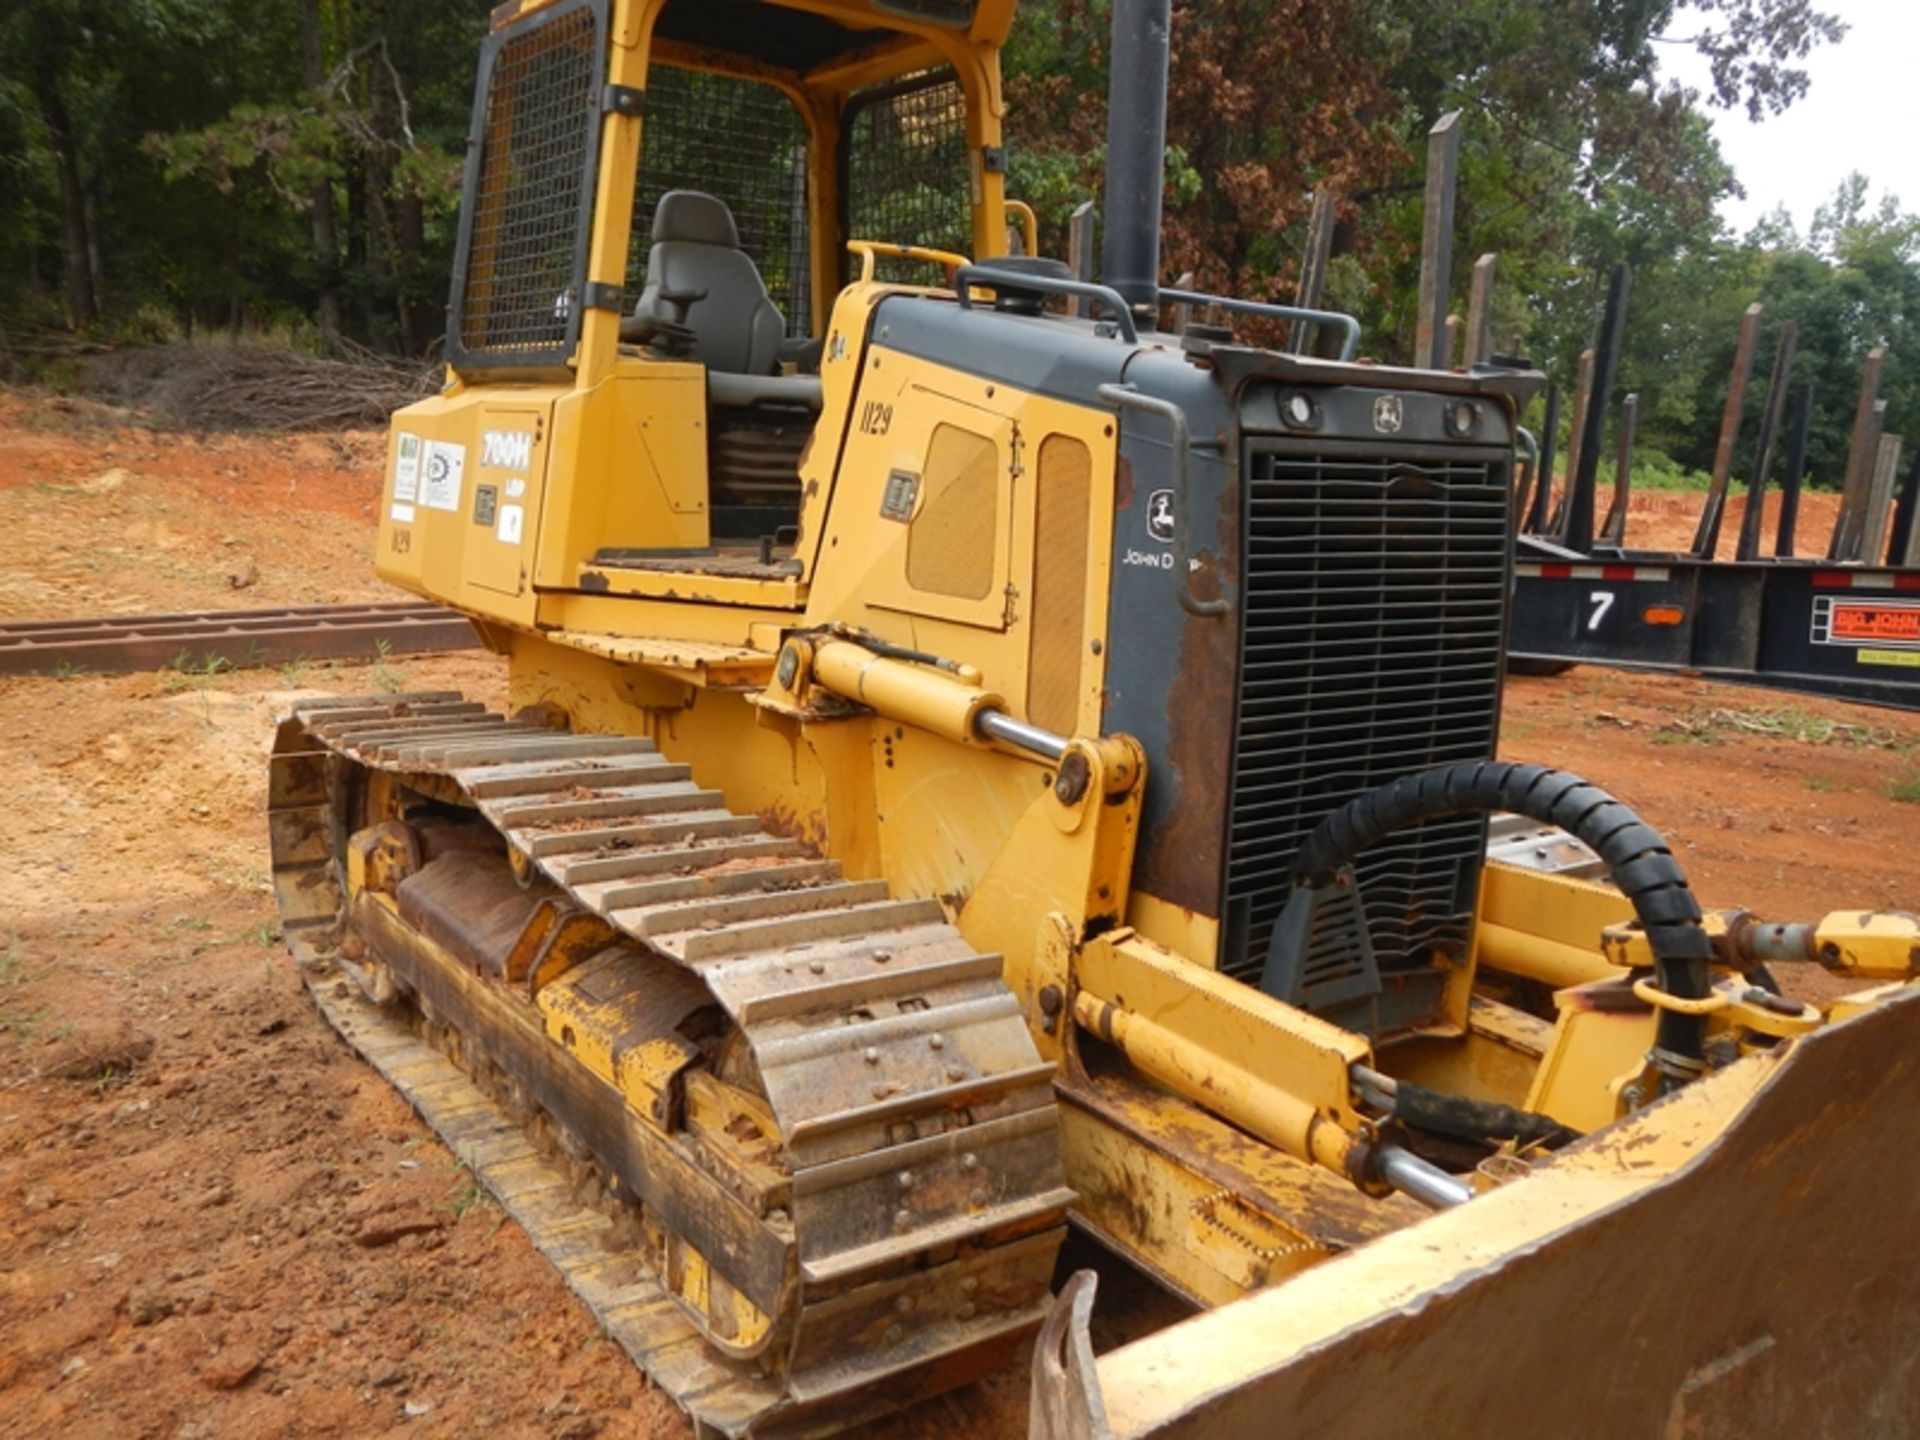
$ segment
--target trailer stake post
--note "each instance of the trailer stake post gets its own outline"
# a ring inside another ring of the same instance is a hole
[[[1488,361],[1491,354],[1490,334],[1492,289],[1496,259],[1495,254],[1488,253],[1480,256],[1473,266],[1466,324],[1466,345],[1463,362],[1469,370]]]
[[[1452,111],[1441,117],[1429,132],[1428,159],[1424,204],[1424,223],[1414,364],[1418,368],[1447,369],[1443,348],[1448,311],[1460,139],[1461,111]]]
[[[1336,194],[1328,185],[1315,187],[1302,266],[1294,303],[1297,309],[1321,309],[1332,243],[1337,199]],[[1318,327],[1297,320],[1290,328],[1287,351],[1293,354],[1311,354],[1318,337]]]
[[[1543,534],[1547,528],[1552,489],[1560,403],[1560,391],[1557,384],[1549,384],[1546,395],[1544,417],[1537,461],[1532,482],[1531,506],[1525,512],[1523,527],[1528,534]]]
[[[1582,427],[1578,473],[1573,476],[1570,483],[1565,545],[1579,553],[1590,554],[1593,550],[1595,490],[1608,401],[1614,386],[1630,290],[1631,268],[1623,262],[1614,265],[1594,353],[1592,384]]]
[[[1797,516],[1805,471],[1813,408],[1813,387],[1809,381],[1794,386],[1793,407],[1786,472],[1782,482],[1782,499],[1776,533],[1775,552],[1776,558],[1792,558],[1795,553]]]
[[[1632,456],[1636,438],[1639,397],[1637,392],[1628,395],[1623,402],[1617,426],[1614,494],[1599,537],[1605,543],[1615,546],[1622,546],[1631,490]]]
[[[1789,319],[1782,322],[1751,469],[1746,504],[1736,550],[1736,560],[1747,561],[1759,558],[1764,517],[1766,485],[1797,345],[1797,323]]]
[[[1764,306],[1756,302],[1748,306],[1743,316],[1729,379],[1728,392],[1714,458],[1710,485],[1690,553],[1711,560],[1716,549],[1753,356]]]
[[[1851,438],[1841,504],[1826,558],[1837,560],[1858,558],[1862,538],[1866,496],[1877,454],[1876,412],[1886,351],[1884,347],[1874,347],[1869,351],[1865,361]]]

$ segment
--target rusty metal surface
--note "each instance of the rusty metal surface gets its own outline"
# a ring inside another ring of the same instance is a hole
[[[1100,1392],[1090,1334],[1098,1278],[1093,1270],[1077,1271],[1062,1288],[1036,1338],[1030,1392],[1030,1440],[1113,1440]]]
[[[1920,1305],[1920,1267],[1910,1239],[1920,1160],[1911,1095],[1920,1084],[1920,993],[1911,992],[1770,1057],[1747,1061],[1584,1141],[1532,1176],[1325,1265],[1285,1286],[1100,1357],[1099,1386],[1116,1436],[1270,1437],[1281,1415],[1287,1432],[1330,1440],[1405,1433],[1411,1415],[1425,1434],[1737,1437],[1909,1435],[1920,1429],[1920,1359],[1904,1324]],[[1058,1419],[1036,1415],[1033,1434],[1057,1433]],[[1084,1383],[1087,1371],[1066,1351],[1068,1372]]]
[[[82,670],[104,674],[178,666],[183,669],[234,668],[283,663],[295,659],[347,658],[474,648],[480,643],[469,621],[459,614],[427,602],[401,602],[42,621],[16,621],[0,624],[0,675],[48,674]]]
[[[483,1094],[454,1064],[415,1036],[402,1014],[372,1003],[331,967],[324,964],[302,967],[308,989],[327,1020],[369,1063],[379,1070],[468,1165],[631,1358],[669,1392],[712,1395],[716,1427],[728,1434],[739,1427],[728,1422],[770,1407],[779,1399],[777,1382],[716,1356],[701,1343],[696,1329],[644,1265],[617,1257],[618,1243],[609,1221],[592,1206],[578,1202],[566,1167],[536,1151],[510,1113]]]
[[[354,933],[480,1057],[536,1095],[669,1230],[686,1237],[729,1284],[777,1319],[780,1385],[684,1389],[647,1358],[641,1364],[697,1419],[729,1434],[841,1429],[999,1366],[1041,1319],[1071,1194],[1063,1184],[1050,1066],[1041,1064],[994,957],[975,954],[932,901],[894,898],[724,807],[644,739],[526,729],[439,694],[304,702],[280,731],[271,786],[276,878],[297,954],[324,961],[340,932],[341,879],[324,842],[357,823],[345,808],[361,767],[466,798],[535,878],[520,891],[502,859],[451,847],[400,886],[400,913],[368,896],[355,903]],[[737,1026],[722,1077],[761,1095],[780,1131],[791,1184],[736,1187],[694,1172],[649,1129],[671,1106],[637,1117],[612,1083],[550,1040],[524,988],[496,980],[543,900],[572,906],[621,942],[558,982],[563,989],[592,971],[596,994],[543,1006],[572,1018],[627,994],[622,967],[672,965]]]
[[[401,917],[481,972],[497,975],[505,973],[507,958],[541,901],[553,892],[542,887],[544,893],[522,888],[505,865],[487,854],[461,850],[443,856],[400,882],[396,893]]]

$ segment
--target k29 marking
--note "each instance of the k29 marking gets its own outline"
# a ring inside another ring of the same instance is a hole
[[[869,401],[863,405],[858,422],[860,432],[881,437],[889,432],[893,415],[892,404],[875,401]]]

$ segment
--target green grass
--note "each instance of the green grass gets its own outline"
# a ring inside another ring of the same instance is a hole
[[[1895,802],[1920,804],[1920,772],[1914,772],[1903,779],[1889,782],[1886,788],[1886,795]]]
[[[473,1171],[472,1164],[468,1158],[460,1157],[454,1163],[463,1182],[457,1194],[448,1207],[456,1221],[463,1219],[471,1212],[484,1210],[497,1204],[493,1195]]]
[[[370,670],[370,678],[382,689],[390,693],[396,693],[404,689],[407,683],[404,671],[386,663],[391,649],[390,642],[383,638],[374,640],[377,658]]]
[[[1807,789],[1822,793],[1830,793],[1839,791],[1845,788],[1832,778],[1828,776],[1815,774],[1803,777],[1803,784]]]
[[[1687,469],[1658,451],[1637,450],[1632,465],[1631,486],[1634,491],[1687,492],[1705,492],[1711,485],[1711,476],[1704,472]],[[1611,448],[1602,469],[1602,480],[1611,478]],[[1745,487],[1737,482],[1729,487],[1729,493],[1744,493]]]
[[[1815,747],[1831,746],[1906,751],[1912,744],[1897,733],[1865,725],[1839,721],[1791,708],[1751,711],[1717,708],[1697,711],[1671,720],[1655,738],[1655,743],[1673,744],[1687,739],[1699,743],[1715,743],[1752,737],[1772,738]]]
[[[160,673],[161,688],[171,694],[190,689],[204,689],[218,676],[234,668],[225,658],[215,654],[206,654],[196,661],[191,651],[184,647]]]
[[[71,1025],[56,1024],[47,1033],[42,1033],[42,1026],[54,1013],[50,1005],[42,1004],[31,1008],[0,1008],[0,1034],[11,1034],[24,1043],[32,1042],[36,1037],[49,1041],[58,1040],[71,1033]],[[0,953],[0,993],[17,989],[31,978],[26,971],[26,955],[16,934],[10,934],[4,953]]]

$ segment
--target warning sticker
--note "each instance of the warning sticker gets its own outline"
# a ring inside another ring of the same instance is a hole
[[[524,508],[517,504],[506,504],[499,507],[496,537],[500,543],[515,545],[520,543],[523,531]]]
[[[393,499],[397,502],[412,502],[417,498],[422,449],[422,439],[416,435],[402,432],[397,439],[393,477]]]
[[[397,523],[411,524],[415,521],[416,513],[414,504],[396,501],[390,507],[390,519]]]
[[[1870,648],[1860,648],[1855,655],[1855,659],[1863,664],[1912,668],[1920,668],[1920,650],[1899,651]]]
[[[458,511],[461,506],[461,492],[466,453],[465,447],[457,443],[441,441],[429,441],[424,445],[422,461],[422,491],[420,503],[429,508],[447,511]]]

